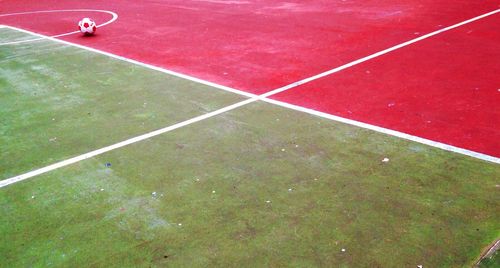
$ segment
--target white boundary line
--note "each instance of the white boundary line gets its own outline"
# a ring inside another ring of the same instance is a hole
[[[61,43],[91,51],[148,68],[179,77],[195,82],[243,95],[251,98],[245,100],[173,125],[148,133],[93,151],[20,175],[0,181],[0,188],[75,163],[146,139],[210,118],[260,100],[294,110],[367,129],[434,147],[464,155],[495,163],[500,164],[500,158],[495,157],[415,136],[400,132],[352,120],[317,111],[267,98],[268,97],[286,90],[342,70],[387,53],[443,32],[456,28],[460,26],[500,12],[500,8],[494,11],[417,38],[393,47],[341,66],[315,76],[310,77],[291,84],[260,95],[247,93],[189,76],[170,71],[162,68],[146,64],[109,53],[72,43],[9,26],[5,27],[23,32]]]
[[[415,43],[434,36],[447,31],[457,28],[464,25],[484,18],[495,14],[500,12],[500,9],[498,9],[493,11],[453,25],[430,33],[423,35],[419,37],[397,45],[362,58],[349,63],[324,72],[301,80],[263,94],[264,97],[268,97],[287,90],[307,83],[321,78],[343,70],[367,61],[381,56],[388,53]]]
[[[5,27],[22,32],[40,37],[44,39],[50,40],[55,42],[60,43],[90,51],[107,56],[112,58],[130,63],[154,70],[174,76],[201,84],[220,89],[233,93],[244,96],[249,97],[253,97],[257,95],[232,88],[197,78],[166,69],[149,64],[143,63],[135,60],[120,56],[107,52],[92,48],[69,42],[55,38],[43,35],[26,30],[18,28],[11,26],[5,25]]]
[[[345,118],[329,114],[311,109],[267,98],[261,98],[261,100],[270,103],[294,110],[306,113],[324,118],[343,123],[366,129],[396,137],[419,143],[444,150],[476,158],[495,163],[500,164],[500,158],[495,157],[480,153],[469,150],[423,138],[416,136],[393,130],[369,124]]]
[[[36,11],[24,12],[16,13],[0,14],[0,18],[1,17],[32,14],[46,13],[69,12],[97,12],[106,13],[112,15],[112,19],[104,23],[96,26],[99,28],[107,25],[117,20],[118,16],[115,12],[110,11],[106,10],[82,9],[71,9],[69,10],[58,10]],[[46,39],[44,36],[39,38],[31,39],[27,40],[13,41],[12,42],[0,43],[0,46],[7,45],[12,45],[16,44],[32,42]],[[72,32],[50,36],[53,38],[66,36],[74,34],[79,33],[79,31],[74,31]]]

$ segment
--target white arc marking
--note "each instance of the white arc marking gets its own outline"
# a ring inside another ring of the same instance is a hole
[[[96,26],[99,28],[107,25],[115,21],[119,16],[114,12],[106,10],[83,9],[69,9],[67,10],[56,10],[38,11],[24,12],[4,14],[0,14],[0,17],[23,15],[35,14],[44,13],[48,13],[71,12],[95,12],[106,13],[112,15],[112,19],[108,21]],[[38,38],[26,40],[14,41],[11,42],[1,43],[0,42],[0,46],[6,45],[10,45],[24,43],[37,41],[42,40],[47,38],[45,37]],[[53,38],[66,36],[74,34],[79,33],[79,31],[70,32],[51,36]]]

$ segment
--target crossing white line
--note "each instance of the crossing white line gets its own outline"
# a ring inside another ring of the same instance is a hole
[[[87,47],[9,26],[6,27],[57,42],[91,51],[134,64],[199,83],[242,95],[250,98],[197,117],[148,133],[96,150],[14,177],[0,181],[0,188],[62,167],[67,166],[86,159],[162,134],[169,132],[241,107],[257,101],[262,101],[298,111],[363,128],[427,145],[437,148],[487,161],[500,164],[500,158],[449,145],[400,132],[345,118],[340,117],[268,98],[273,95],[320,78],[340,71],[374,58],[381,56],[395,50],[425,39],[435,35],[458,27],[500,12],[500,9],[493,11],[471,19],[442,29],[379,52],[311,77],[296,82],[260,95],[256,95],[220,85],[207,81],[140,62],[110,53]]]

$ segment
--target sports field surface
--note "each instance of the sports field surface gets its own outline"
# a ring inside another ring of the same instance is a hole
[[[500,238],[500,3],[496,1],[387,0],[381,1],[340,0],[324,1],[199,1],[56,1],[0,0],[0,267],[427,267],[472,267]],[[75,31],[79,20],[87,16],[98,23],[96,35],[86,37]],[[482,262],[479,267],[500,267],[498,252]]]

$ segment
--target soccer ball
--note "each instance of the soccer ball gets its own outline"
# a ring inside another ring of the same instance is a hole
[[[84,18],[78,23],[79,29],[83,34],[87,35],[91,35],[95,33],[97,28],[95,22],[89,18]]]

